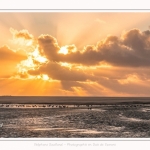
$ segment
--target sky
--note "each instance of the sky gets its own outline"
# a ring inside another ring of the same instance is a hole
[[[145,97],[150,96],[150,12],[66,12],[27,12],[9,12],[11,13],[1,12],[0,17],[0,95],[27,96],[140,96]]]

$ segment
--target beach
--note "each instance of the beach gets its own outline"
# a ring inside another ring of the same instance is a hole
[[[92,105],[92,109],[89,109],[88,105],[64,105],[67,107],[55,107],[59,104],[54,104],[49,106],[48,104],[24,104],[24,108],[22,104],[12,104],[8,107],[5,106],[9,104],[4,104],[0,109],[0,123],[3,123],[3,127],[0,128],[0,138],[31,138],[35,137],[44,138],[82,138],[80,137],[87,138],[104,138],[108,137],[115,138],[134,138],[138,137],[142,138],[146,138],[150,137],[150,104],[137,103],[139,104],[118,104]],[[32,107],[36,105],[38,107]]]

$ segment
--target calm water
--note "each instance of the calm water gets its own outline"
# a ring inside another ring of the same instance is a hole
[[[3,123],[3,127],[0,128],[0,137],[8,138],[10,137],[14,138],[15,137],[47,137],[51,138],[58,137],[64,138],[69,137],[150,137],[150,105],[146,104],[142,105],[135,105],[108,105],[96,106],[89,110],[85,106],[65,108],[0,108],[0,124]]]

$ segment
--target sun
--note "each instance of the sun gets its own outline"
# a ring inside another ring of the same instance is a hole
[[[31,57],[32,55],[34,59],[35,60],[41,63],[46,63],[48,61],[46,57],[40,55],[39,50],[37,48],[31,53]]]
[[[61,47],[58,53],[64,54],[64,55],[68,54],[68,48],[67,50],[66,46],[62,46],[64,47]]]
[[[48,75],[44,74],[42,75],[42,79],[46,81],[50,79],[49,78]]]

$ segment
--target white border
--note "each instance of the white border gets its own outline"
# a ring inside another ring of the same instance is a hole
[[[68,149],[77,150],[75,149],[82,150],[84,149],[89,150],[93,149],[96,150],[102,150],[100,149],[107,150],[123,150],[136,148],[136,150],[142,150],[140,149],[149,150],[150,144],[150,142],[148,141],[128,141],[117,141],[104,140],[106,141],[99,140],[95,141],[91,140],[86,141],[80,140],[67,140],[61,141],[57,139],[58,140],[51,140],[45,141],[41,140],[35,141],[37,140],[31,140],[25,141],[27,140],[17,141],[18,140],[12,141],[0,141],[0,149],[3,150],[8,150],[12,149],[19,150],[41,150],[53,150]]]
[[[43,5],[42,6],[39,2],[38,5],[33,5],[33,0],[30,6],[27,5],[32,1],[26,0],[26,3],[22,1],[20,1],[17,3],[18,1],[16,0],[11,1],[7,0],[6,0],[2,2],[2,5],[0,5],[0,12],[25,12],[63,12],[84,12],[82,13],[91,12],[128,12],[126,13],[133,12],[150,12],[150,8],[148,4],[144,2],[146,1],[144,0],[142,2],[142,4],[138,2],[140,1],[130,0],[130,6],[131,4],[133,6],[130,8],[128,7],[129,3],[129,0],[126,0],[125,4],[125,6],[123,2],[120,6],[120,0],[116,0],[115,4],[114,1],[115,0],[109,0],[111,1],[105,0],[103,1],[103,5],[94,5],[91,3],[88,4],[88,6],[86,5],[85,4],[83,8],[83,2],[84,4],[85,0],[82,0],[82,4],[80,7],[79,4],[78,5],[77,1],[79,2],[79,0],[75,0],[77,2],[72,4],[68,7],[64,6],[64,4],[62,3],[69,2],[73,0],[60,0],[62,1],[60,5],[62,7],[58,7],[56,4],[61,1],[59,0],[57,0],[53,1],[53,5],[49,6],[45,4]],[[0,138],[0,143],[6,141],[9,143],[11,141],[36,141],[81,141],[106,141],[139,141],[137,142],[146,141],[150,141],[150,138]],[[114,7],[114,4],[115,6],[118,1],[119,3],[119,7],[118,5]],[[86,3],[90,2],[88,1],[90,0],[86,0]],[[51,1],[49,0],[48,0],[49,2]],[[109,3],[109,8],[108,6]],[[137,4],[135,5],[132,4]],[[95,1],[97,0],[93,0]]]
[[[150,138],[0,138],[0,141],[150,141]]]
[[[150,9],[148,0],[1,0],[0,3],[0,9]]]
[[[118,12],[123,12],[127,13],[134,12],[150,12],[150,9],[133,9],[135,10],[131,9],[84,9],[86,10],[80,9],[64,9],[66,10],[60,9],[0,9],[0,12],[7,12],[5,13],[9,12],[13,13],[18,12],[24,12],[28,13],[32,12],[36,12],[41,13],[39,12],[43,13],[41,12],[48,12],[46,13],[50,12],[54,12],[58,13],[56,12],[60,13],[59,12],[63,13],[68,12],[72,12],[79,13],[77,12],[89,13],[87,12],[91,13],[94,12],[92,13],[96,12],[94,13],[98,12],[96,13],[101,12],[105,12],[105,13],[109,12],[113,13]]]

